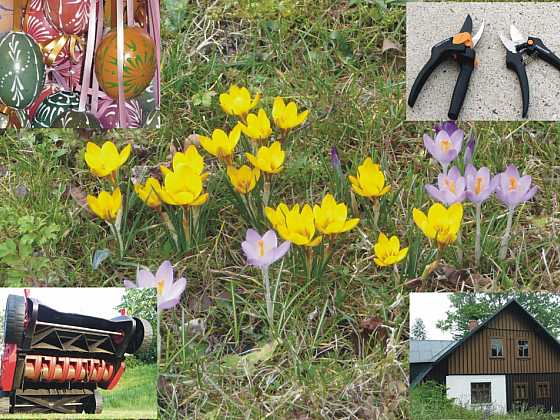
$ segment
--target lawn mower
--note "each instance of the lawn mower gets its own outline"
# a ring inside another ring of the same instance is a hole
[[[0,413],[100,413],[102,409],[102,398],[99,388],[110,390],[116,386],[125,369],[125,355],[143,352],[150,346],[152,336],[152,326],[144,319],[123,315],[109,320],[85,315],[59,312],[27,296],[9,295],[7,300],[4,323],[4,348],[1,361],[0,386]]]

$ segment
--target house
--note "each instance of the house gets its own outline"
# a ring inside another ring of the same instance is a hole
[[[443,384],[447,387],[447,396],[454,399],[460,405],[470,408],[480,408],[501,413],[521,408],[534,407],[549,411],[560,412],[560,343],[530,314],[521,305],[517,300],[512,299],[482,323],[475,321],[469,322],[469,333],[460,340],[449,342],[417,341],[411,339],[410,380],[411,386],[430,380]]]

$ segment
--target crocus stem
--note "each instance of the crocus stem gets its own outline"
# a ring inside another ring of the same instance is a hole
[[[177,249],[179,249],[177,232],[176,231],[174,226],[170,219],[168,213],[160,209],[158,209],[158,211],[162,220],[165,224],[168,229]]]
[[[509,208],[508,211],[508,216],[506,228],[503,236],[501,242],[501,246],[499,256],[500,259],[504,259],[506,258],[509,241],[510,238],[513,219],[514,212],[514,208]]]
[[[462,266],[463,262],[463,250],[462,237],[462,233],[460,229],[457,234],[457,245],[458,243],[457,252],[457,261],[459,266]]]
[[[272,329],[273,323],[273,303],[271,297],[270,283],[269,276],[269,270],[267,266],[261,268],[265,290],[266,297],[267,313],[269,324]]]
[[[183,206],[183,225],[184,235],[187,243],[190,243],[191,238],[190,237],[190,230],[189,211],[189,207],[187,206]]]
[[[400,276],[397,263],[393,266],[395,277],[395,287],[398,288],[400,283]]]
[[[117,229],[116,225],[113,224],[108,222],[109,226],[115,237],[117,241],[119,249],[119,254],[120,258],[124,258],[124,243],[119,229]]]
[[[307,279],[310,280],[311,276],[312,267],[313,261],[313,249],[310,247],[305,247],[306,259],[306,263]]]
[[[373,201],[373,207],[372,205],[373,213],[373,218],[374,226],[377,231],[379,231],[378,224],[379,215],[380,211],[380,204],[379,200],[374,198]]]
[[[481,203],[477,203],[476,206],[476,226],[475,249],[475,265],[479,267],[481,255]]]
[[[271,184],[269,176],[266,173],[264,176],[263,197],[262,201],[263,203],[263,207],[267,207],[269,202],[270,195],[271,189]]]

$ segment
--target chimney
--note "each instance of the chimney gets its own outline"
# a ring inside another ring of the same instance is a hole
[[[474,319],[472,319],[468,321],[468,328],[469,332],[473,331],[478,325],[478,320]]]

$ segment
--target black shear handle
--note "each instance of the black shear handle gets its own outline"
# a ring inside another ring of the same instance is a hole
[[[513,53],[508,50],[506,56],[506,64],[507,68],[515,72],[517,75],[521,89],[523,106],[522,117],[526,119],[529,105],[529,85],[526,71],[521,54],[517,53]]]
[[[459,55],[458,59],[460,67],[460,71],[455,85],[449,109],[448,116],[451,120],[456,120],[460,112],[465,99],[471,77],[474,67],[476,54],[474,49],[468,48],[464,53]]]
[[[534,49],[537,53],[539,57],[559,70],[560,70],[560,58],[555,55],[552,51],[545,46],[541,39],[533,37],[529,37],[528,42],[533,41]]]
[[[415,80],[411,89],[408,99],[408,106],[413,107],[422,89],[432,72],[448,57],[455,52],[463,51],[465,47],[461,45],[454,45],[452,42],[452,38],[448,38],[432,47],[430,58],[420,71]]]

